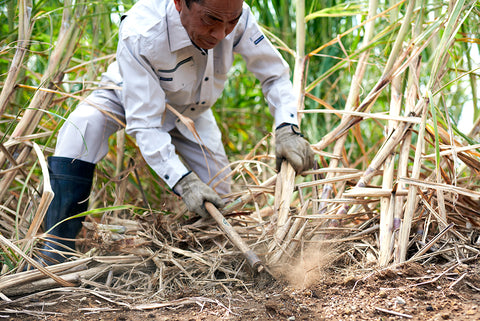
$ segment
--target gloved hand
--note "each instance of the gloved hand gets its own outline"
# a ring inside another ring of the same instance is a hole
[[[307,140],[303,138],[303,135],[301,134],[297,125],[289,124],[285,123],[277,127],[275,132],[276,150],[276,164],[277,170],[280,170],[281,164],[283,160],[288,161],[292,166],[297,174],[299,174],[306,170],[311,169],[314,163],[314,154]]]
[[[200,180],[198,176],[195,173],[191,172],[179,180],[174,187],[174,191],[180,195],[185,203],[189,211],[194,212],[205,218],[209,215],[204,205],[205,200],[214,204],[218,208],[222,208],[225,204],[224,202],[214,190],[206,184]]]

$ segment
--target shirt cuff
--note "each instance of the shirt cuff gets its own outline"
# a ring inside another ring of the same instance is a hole
[[[291,124],[299,126],[298,125],[298,119],[296,110],[294,111],[286,111],[282,112],[278,111],[275,116],[275,128],[279,126],[284,123],[288,123]]]
[[[158,174],[172,190],[179,180],[186,175],[190,171],[186,167],[181,161],[177,155],[176,155],[171,158],[163,162],[160,162],[152,167],[154,171],[158,173]]]
[[[177,185],[180,181],[181,180],[186,176],[191,173],[193,172],[191,171],[189,171],[181,177],[177,182],[173,188],[172,186],[172,191],[176,194],[180,196],[184,195],[183,194],[183,189],[181,185]]]

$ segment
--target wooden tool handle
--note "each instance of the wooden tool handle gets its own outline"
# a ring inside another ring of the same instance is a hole
[[[257,272],[261,272],[264,268],[262,261],[258,257],[249,247],[216,207],[211,202],[205,202],[205,207],[209,213],[214,219],[220,227],[225,233],[230,241],[240,250],[245,257],[250,266]]]

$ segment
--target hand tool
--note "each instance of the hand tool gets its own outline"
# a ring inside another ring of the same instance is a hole
[[[245,242],[231,225],[225,218],[219,210],[213,204],[209,202],[205,202],[205,207],[209,213],[214,219],[223,231],[227,236],[230,241],[240,250],[253,270],[258,273],[262,272],[265,268],[264,264],[252,250],[248,246]]]

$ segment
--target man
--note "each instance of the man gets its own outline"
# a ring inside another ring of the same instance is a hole
[[[218,176],[210,185],[218,183],[215,192],[207,183],[223,168],[228,167],[228,160],[221,142],[221,135],[210,108],[221,94],[235,53],[242,55],[248,68],[261,82],[264,95],[275,118],[276,134],[277,167],[282,160],[288,160],[298,173],[313,166],[313,154],[308,143],[298,131],[296,109],[297,99],[292,90],[288,66],[261,31],[247,5],[241,0],[139,0],[121,21],[116,62],[110,65],[102,80],[120,86],[122,90],[97,89],[73,111],[60,131],[54,156],[49,158],[52,184],[55,197],[46,214],[45,225],[50,234],[60,238],[46,242],[43,253],[58,261],[65,259],[46,250],[50,248],[61,249],[57,242],[74,249],[74,239],[81,226],[81,219],[72,219],[50,230],[55,224],[86,209],[96,163],[104,157],[108,150],[108,137],[125,125],[128,134],[134,137],[145,160],[176,194],[181,196],[189,210],[203,216],[207,215],[203,202],[208,201],[221,208],[224,204],[221,196],[230,192],[230,182],[225,179],[228,172]],[[195,137],[181,120],[182,116],[193,119],[199,138]],[[182,155],[183,163],[177,154]]]

